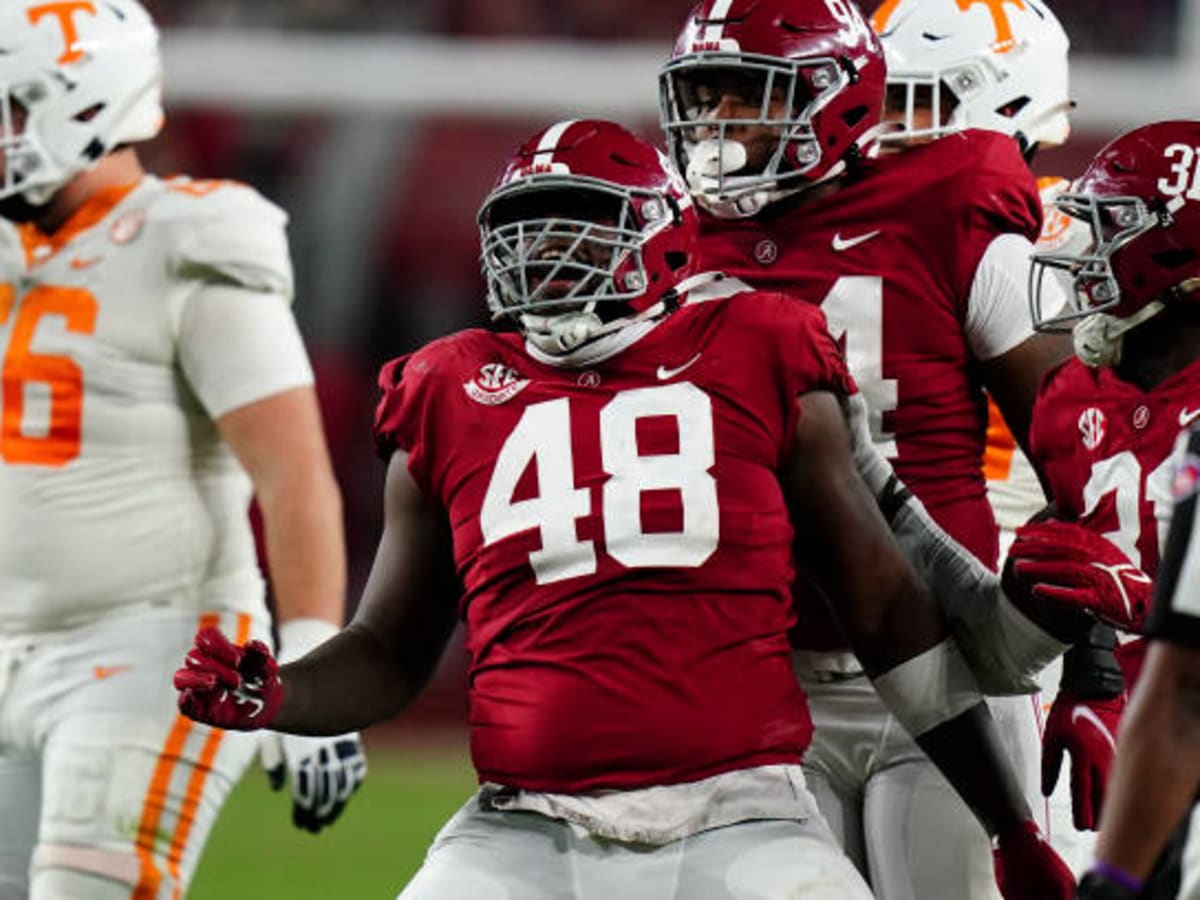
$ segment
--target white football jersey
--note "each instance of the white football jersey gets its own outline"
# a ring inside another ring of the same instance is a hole
[[[265,615],[263,588],[247,513],[251,492],[249,478],[219,436],[213,419],[238,406],[313,380],[290,310],[292,279],[283,212],[243,184],[146,177],[135,186],[108,189],[87,202],[53,237],[0,223],[0,349],[3,413],[0,435],[0,633],[36,632],[87,624],[114,610],[145,604]],[[256,352],[246,353],[247,341],[212,341],[213,328],[191,326],[211,294],[235,298],[268,316]]]
[[[989,400],[988,430],[984,461],[984,473],[987,480],[988,495],[1001,531],[1001,545],[1002,557],[1012,539],[1012,532],[1045,506],[1046,500],[1034,468],[1016,444],[994,403]],[[1035,247],[1037,251],[1059,251],[1068,246],[1085,243],[1090,239],[1090,230],[1087,225],[1064,214],[1054,206],[1054,200],[1070,186],[1068,180],[1057,177],[1043,177],[1038,181],[1044,212],[1043,228]]]

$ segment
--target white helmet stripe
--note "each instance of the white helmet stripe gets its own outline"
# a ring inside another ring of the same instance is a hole
[[[553,162],[553,155],[566,131],[580,120],[573,119],[560,122],[548,128],[543,135],[535,152],[535,157],[540,157],[536,161],[540,163],[545,162]],[[550,159],[541,159],[545,155],[549,155]]]
[[[716,0],[709,15],[709,20],[720,20],[726,17],[734,0]],[[706,26],[702,41],[707,42],[720,42],[723,37],[724,24],[710,24]]]

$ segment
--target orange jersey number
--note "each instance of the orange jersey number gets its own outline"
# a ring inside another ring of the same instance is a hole
[[[2,426],[0,430],[0,455],[7,463],[52,466],[63,466],[80,453],[83,392],[83,374],[78,365],[67,356],[36,353],[31,350],[31,344],[42,317],[49,315],[62,317],[69,332],[91,335],[95,328],[97,302],[88,290],[73,287],[37,286],[26,295],[18,307],[2,369]],[[50,391],[50,423],[46,434],[28,435],[22,431],[26,383],[46,384]],[[0,284],[0,325],[5,324],[13,312],[15,293],[12,285]]]

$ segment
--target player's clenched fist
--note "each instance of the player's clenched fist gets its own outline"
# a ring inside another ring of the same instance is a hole
[[[184,666],[174,674],[174,685],[179,692],[178,708],[190,718],[226,729],[251,730],[267,727],[274,717],[282,700],[282,687],[278,674],[278,666],[269,649],[262,641],[255,640],[241,646],[233,644],[216,627],[202,627],[197,633],[193,649],[185,657]]]

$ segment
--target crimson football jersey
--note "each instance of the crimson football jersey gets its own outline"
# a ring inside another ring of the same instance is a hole
[[[872,434],[899,474],[943,528],[993,569],[997,558],[997,532],[981,469],[987,419],[985,400],[967,334],[969,299],[979,262],[994,238],[1013,232],[1033,241],[1040,231],[1041,205],[1036,182],[1011,138],[990,132],[967,131],[899,153],[865,161],[861,173],[832,193],[796,203],[785,200],[753,218],[728,220],[702,215],[704,266],[736,276],[758,288],[783,291],[822,306],[833,334],[843,341],[850,367],[872,411]],[[1033,334],[1026,307],[1005,313],[1023,320],[1003,324],[1009,333]]]
[[[1172,486],[1175,470],[1172,453],[1181,430],[1200,417],[1200,362],[1190,365],[1148,392],[1120,378],[1109,368],[1092,369],[1073,358],[1048,374],[1039,390],[1030,431],[1031,451],[1045,473],[1060,519],[1075,520],[1107,537],[1146,573],[1154,576],[1174,503]]]
[[[812,734],[806,704],[791,670],[786,632],[794,619],[790,595],[792,528],[776,473],[795,425],[797,395],[816,389],[847,393],[855,388],[818,309],[775,295],[752,292],[731,278],[709,283],[639,341],[603,362],[582,369],[548,366],[529,356],[519,335],[475,330],[454,334],[385,367],[375,433],[383,456],[402,448],[417,485],[446,509],[452,524],[456,562],[464,590],[459,612],[466,624],[472,754],[480,779],[528,789],[570,793],[692,781],[739,767],[798,761]]]

